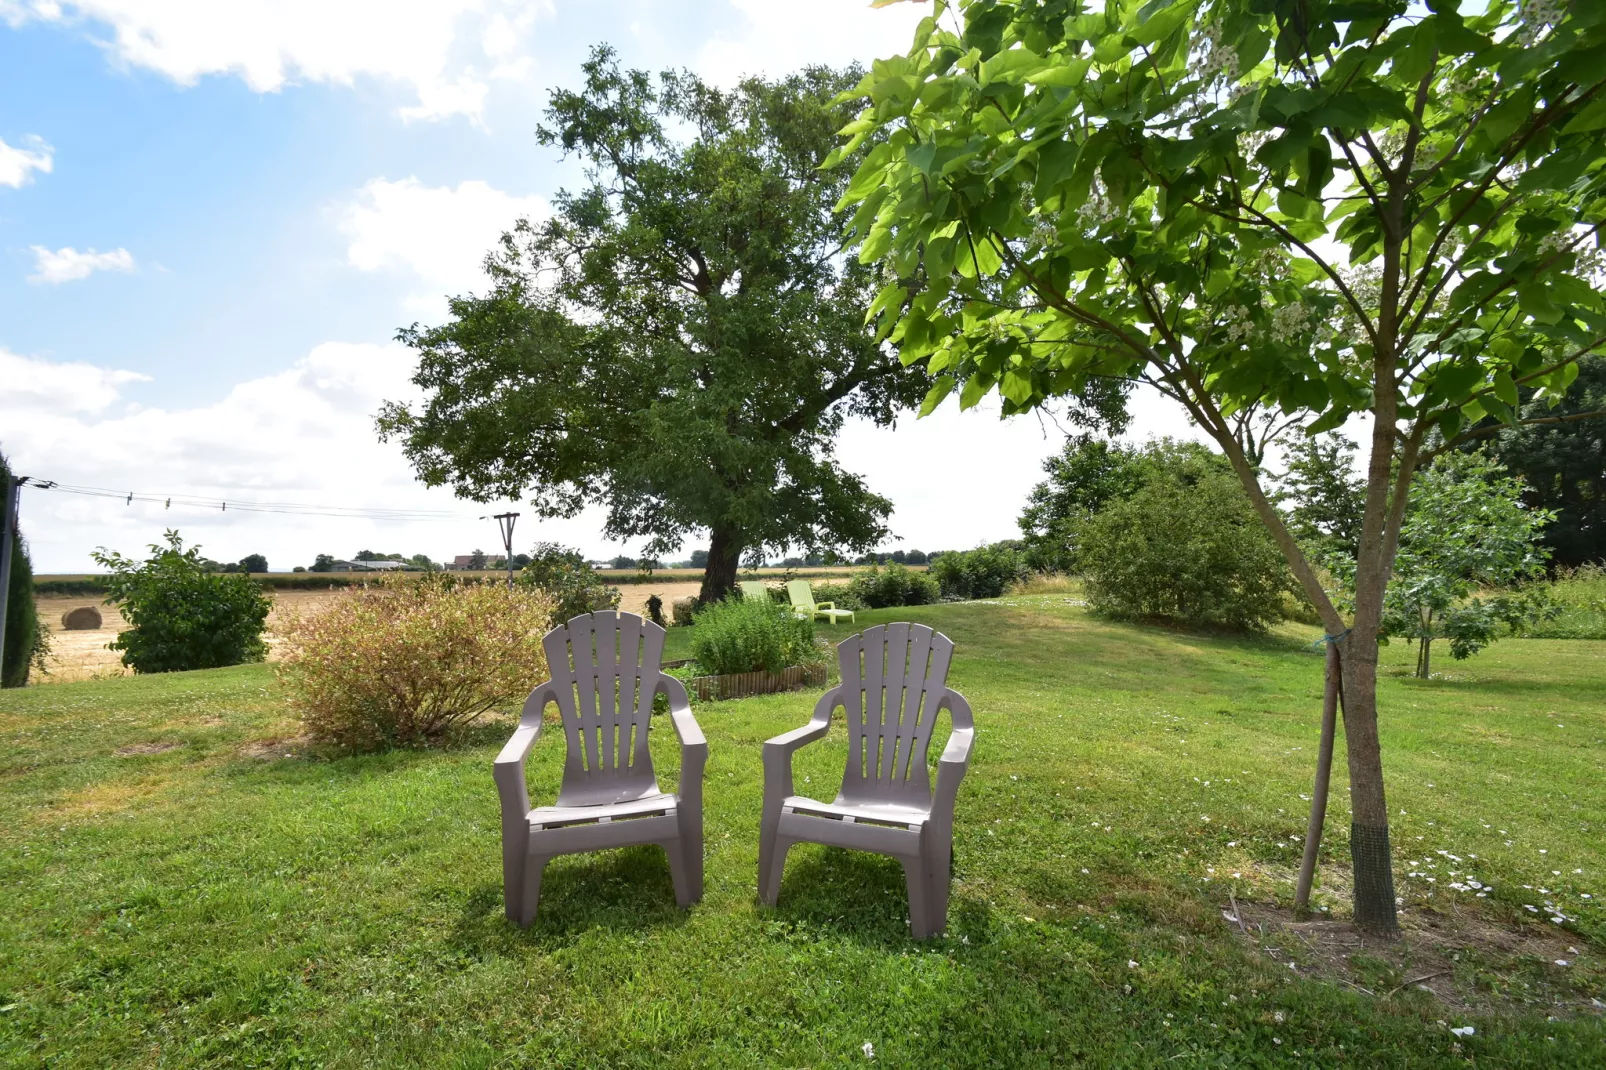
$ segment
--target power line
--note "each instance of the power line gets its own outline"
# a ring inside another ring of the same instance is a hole
[[[212,498],[185,494],[158,494],[65,484],[40,479],[29,484],[36,489],[83,496],[119,500],[130,506],[136,502],[162,505],[165,510],[173,508],[200,509],[222,513],[235,512],[362,519],[397,522],[432,522],[473,520],[471,516],[445,510],[376,508]]]

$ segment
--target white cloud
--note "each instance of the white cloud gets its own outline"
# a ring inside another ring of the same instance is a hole
[[[6,404],[8,408],[71,414],[100,414],[117,400],[123,386],[131,382],[148,381],[148,377],[136,372],[99,367],[84,363],[54,363],[21,356],[0,346],[0,380],[6,384]]]
[[[400,345],[330,343],[320,344],[287,370],[242,382],[217,401],[184,409],[129,406],[118,388],[147,378],[136,373],[21,357],[0,349],[0,445],[22,473],[71,485],[158,494],[189,494],[246,501],[334,505],[352,508],[447,510],[462,519],[442,521],[390,521],[214,510],[25,490],[22,519],[38,571],[75,572],[92,568],[89,552],[101,545],[136,553],[174,526],[219,560],[235,560],[248,553],[263,552],[276,570],[309,563],[318,551],[347,556],[365,547],[385,552],[427,553],[436,558],[497,546],[495,523],[477,518],[502,509],[456,500],[449,490],[422,488],[397,444],[378,442],[372,419],[383,400],[415,401],[412,353]],[[561,522],[536,522],[522,506],[526,515],[517,532],[521,544],[551,537],[588,550],[601,546],[596,514]]]
[[[493,188],[483,181],[470,180],[453,187],[428,187],[412,177],[393,182],[382,178],[369,181],[341,211],[340,228],[348,239],[347,262],[361,271],[403,270],[430,288],[408,303],[416,309],[438,310],[445,296],[483,288],[482,262],[502,235],[521,218],[541,219],[548,214],[548,204],[541,196],[516,196]]]
[[[867,0],[814,0],[801,4],[787,4],[769,0],[728,0],[741,16],[734,34],[719,36],[703,46],[695,65],[699,72],[716,83],[730,85],[746,74],[779,76],[809,64],[843,66],[856,61],[867,67],[872,59],[907,53],[918,21],[932,12],[930,3],[904,3],[872,10]]]
[[[461,114],[477,122],[481,116],[489,78],[520,77],[528,68],[517,57],[537,13],[551,13],[549,4],[525,5],[507,0],[173,0],[0,0],[0,14],[15,24],[29,20],[62,24],[93,23],[112,31],[104,46],[118,63],[153,70],[181,84],[192,85],[206,75],[236,75],[256,92],[274,92],[295,81],[349,86],[362,76],[410,86],[418,103],[398,109],[403,119],[435,119]]]
[[[30,148],[14,147],[0,139],[0,186],[19,188],[31,180],[30,172],[35,171],[48,174],[53,170],[53,148],[36,136],[30,135],[22,139]]]
[[[56,284],[84,279],[97,271],[110,271],[131,272],[135,267],[134,257],[124,247],[102,254],[92,248],[81,252],[69,246],[54,251],[42,246],[30,246],[36,261],[34,274],[27,276],[30,282]]]

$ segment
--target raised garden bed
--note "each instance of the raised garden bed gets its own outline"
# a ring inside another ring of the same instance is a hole
[[[791,666],[776,672],[761,671],[736,674],[680,677],[691,696],[702,701],[734,699],[763,694],[776,693],[810,687],[823,687],[828,681],[828,666],[824,664],[809,666]],[[689,659],[665,663],[664,669],[682,668],[694,663]]]

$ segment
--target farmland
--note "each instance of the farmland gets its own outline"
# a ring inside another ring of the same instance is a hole
[[[95,593],[64,594],[52,593],[67,588],[93,591],[100,579],[90,574],[75,575],[44,575],[37,578],[39,616],[51,633],[52,650],[45,676],[35,678],[38,683],[58,683],[124,674],[118,653],[105,647],[125,625],[115,606],[101,604]],[[272,573],[261,577],[274,596],[274,608],[268,622],[270,651],[277,643],[274,627],[290,612],[306,614],[319,612],[338,596],[340,588],[354,583],[373,582],[380,574],[368,573]],[[598,573],[621,591],[620,609],[644,615],[648,598],[658,594],[666,608],[676,599],[697,595],[700,585],[700,570],[657,570],[649,576],[634,570],[603,570]],[[63,612],[82,605],[97,605],[103,616],[103,628],[91,631],[65,631],[61,621]],[[853,569],[768,569],[742,575],[776,579],[795,575],[818,580],[850,578]],[[506,573],[460,572],[455,575],[495,581]],[[300,589],[287,586],[291,583],[320,585],[322,589]]]

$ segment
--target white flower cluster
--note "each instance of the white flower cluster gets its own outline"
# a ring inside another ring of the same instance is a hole
[[[1039,219],[1032,229],[1029,236],[1029,242],[1032,246],[1043,249],[1054,246],[1058,240],[1058,232],[1056,226],[1047,219]]]
[[[1221,28],[1219,22],[1210,22],[1203,27],[1194,43],[1195,58],[1191,72],[1199,78],[1205,87],[1213,86],[1219,81],[1230,85],[1238,81],[1241,75],[1240,61],[1235,49],[1221,43]]]
[[[1258,277],[1268,280],[1281,279],[1286,273],[1290,257],[1285,250],[1271,245],[1256,254],[1252,270]]]
[[[1284,344],[1291,343],[1311,326],[1313,319],[1313,311],[1301,301],[1279,306],[1273,313],[1270,332],[1273,339]]]
[[[1224,320],[1223,324],[1228,341],[1236,344],[1247,340],[1254,332],[1254,324],[1250,310],[1240,305],[1228,305],[1224,311]]]
[[[1105,195],[1099,183],[1094,181],[1088,200],[1078,209],[1077,215],[1080,222],[1088,228],[1095,229],[1105,224],[1121,218],[1123,214]]]
[[[1566,13],[1566,0],[1520,0],[1518,8],[1519,25],[1515,35],[1518,42],[1526,48],[1534,45],[1545,29],[1557,25]]]

